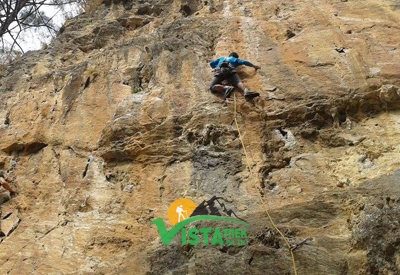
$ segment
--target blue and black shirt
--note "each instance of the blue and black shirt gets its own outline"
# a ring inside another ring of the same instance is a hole
[[[249,66],[250,67],[254,67],[254,65],[250,62],[246,60],[241,59],[231,56],[229,57],[221,57],[217,59],[213,60],[209,63],[210,65],[213,69],[216,68],[220,67],[223,62],[226,61],[235,68],[241,65]]]

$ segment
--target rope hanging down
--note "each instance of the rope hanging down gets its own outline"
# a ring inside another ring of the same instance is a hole
[[[260,193],[258,192],[259,197],[265,211],[273,227],[279,234],[283,239],[286,245],[287,246],[291,256],[294,274],[295,275],[297,275],[297,270],[294,255],[293,250],[288,240],[277,226],[272,218],[270,214]],[[251,178],[252,174],[252,169],[250,163],[250,159],[248,156],[239,127],[236,116],[237,114],[236,105],[237,107],[236,97],[234,93],[234,120],[238,133],[245,156],[246,160],[246,165],[249,171],[250,175]],[[254,182],[254,186],[257,190],[257,187],[255,183]]]

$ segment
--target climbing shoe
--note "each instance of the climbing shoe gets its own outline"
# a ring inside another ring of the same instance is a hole
[[[246,100],[250,100],[254,98],[259,96],[260,94],[256,92],[246,91],[244,94]]]
[[[226,86],[224,96],[225,99],[230,97],[234,91],[235,89],[235,87],[231,86]]]

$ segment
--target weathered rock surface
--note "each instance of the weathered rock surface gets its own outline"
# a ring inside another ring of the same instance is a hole
[[[294,274],[290,250],[269,219],[266,210],[291,245],[301,244],[293,251],[298,274],[372,274],[400,274],[400,187],[400,144],[400,19],[399,1],[336,1],[226,1],[162,0],[157,1],[107,1],[96,11],[68,21],[57,39],[44,51],[27,53],[3,73],[0,83],[0,169],[4,170],[18,194],[10,200],[6,191],[1,194],[0,271],[6,274]],[[225,205],[250,224],[248,231],[249,245],[244,247],[181,246],[178,236],[169,247],[161,243],[156,227],[149,224],[158,216],[166,220],[169,203],[180,197],[189,198],[198,203],[213,196],[223,197]],[[250,67],[239,70],[248,87],[261,92],[261,98],[247,103],[238,92],[235,103],[226,105],[207,91],[212,75],[207,62],[231,51],[261,66],[257,74]]]

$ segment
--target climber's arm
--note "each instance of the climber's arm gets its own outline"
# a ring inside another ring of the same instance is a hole
[[[219,57],[218,59],[212,60],[209,64],[213,69],[216,68],[219,63],[220,59]]]
[[[249,61],[242,59],[237,59],[238,66],[239,65],[244,65],[246,66],[255,68],[255,70],[261,69],[260,68],[260,66],[254,64]]]

